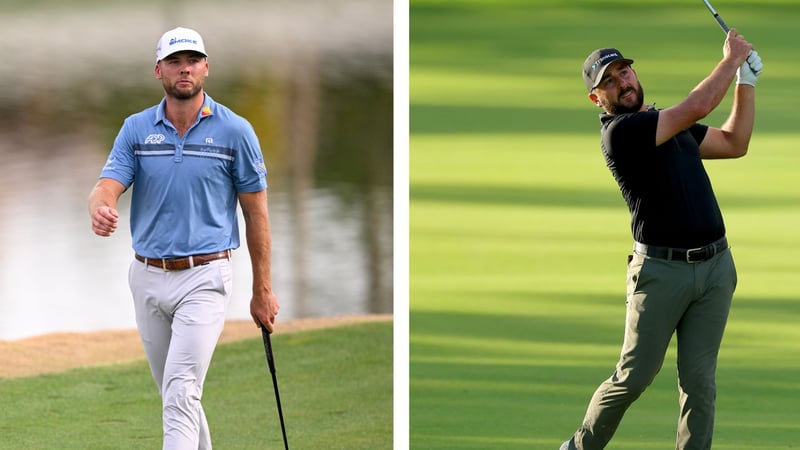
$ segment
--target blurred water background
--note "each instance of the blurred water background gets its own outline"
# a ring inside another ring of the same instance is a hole
[[[202,33],[209,56],[210,73],[205,89],[214,99],[249,119],[258,134],[268,169],[270,215],[273,235],[273,284],[282,306],[279,319],[392,312],[392,0],[211,1],[5,0],[0,5],[0,115],[0,165],[0,339],[8,340],[54,332],[135,328],[126,271],[132,259],[127,194],[121,200],[122,226],[112,238],[100,238],[91,233],[86,201],[124,118],[160,101],[164,91],[153,75],[155,44],[163,32],[176,26],[192,27]],[[250,265],[245,245],[234,254],[235,279],[229,319],[249,319]]]

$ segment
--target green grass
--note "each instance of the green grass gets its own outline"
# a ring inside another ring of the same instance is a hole
[[[392,449],[392,323],[381,322],[353,325],[330,329],[276,335],[272,338],[280,393],[290,447],[304,449]],[[133,364],[75,370],[57,374],[0,381],[0,449],[122,449],[161,448],[161,403],[145,361]],[[214,447],[224,449],[278,449],[284,447],[270,373],[267,368],[263,344],[258,338],[218,346],[206,381],[203,403],[211,428]]]
[[[631,246],[628,211],[600,154],[598,110],[588,102],[578,68],[587,54],[599,46],[616,46],[634,60],[648,100],[663,108],[681,100],[720,59],[723,35],[701,2],[462,0],[411,0],[410,85],[410,442],[413,449],[554,449],[576,430],[595,387],[612,372],[621,345],[624,316],[625,258]],[[800,305],[798,301],[800,189],[797,179],[800,112],[794,106],[795,74],[800,72],[795,46],[787,37],[795,30],[800,4],[785,1],[751,2],[729,0],[713,3],[727,21],[756,43],[766,68],[757,88],[757,122],[749,153],[744,159],[705,163],[724,214],[739,274],[739,284],[720,356],[715,449],[763,449],[794,448],[800,412],[795,401],[800,382]],[[673,447],[678,413],[674,347],[670,349],[662,373],[628,412],[611,446],[616,449],[661,449]],[[729,111],[730,97],[704,122],[719,126]]]

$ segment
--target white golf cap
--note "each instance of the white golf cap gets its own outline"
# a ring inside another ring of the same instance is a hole
[[[202,38],[197,31],[190,29],[181,27],[177,27],[163,34],[158,43],[156,51],[156,63],[170,55],[177,52],[184,51],[194,51],[207,56]]]

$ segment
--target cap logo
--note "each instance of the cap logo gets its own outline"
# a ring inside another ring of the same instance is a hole
[[[169,44],[171,46],[180,43],[189,43],[197,45],[198,43],[197,41],[193,39],[183,38],[179,39],[177,38],[174,38],[170,39]]]
[[[603,61],[609,58],[614,57],[620,57],[619,53],[615,52],[603,56],[598,59],[592,66],[592,70],[596,70],[598,65],[602,65]]]

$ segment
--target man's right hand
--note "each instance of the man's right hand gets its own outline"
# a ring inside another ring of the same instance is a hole
[[[742,65],[745,61],[753,48],[753,45],[745,40],[743,36],[738,34],[737,30],[732,28],[728,33],[723,48],[723,58],[731,58],[735,63],[737,67]]]
[[[92,214],[92,229],[94,233],[100,236],[107,237],[109,236],[117,229],[119,217],[117,210],[108,206],[101,206],[96,208]]]
[[[92,231],[99,236],[107,237],[116,231],[119,219],[119,214],[115,207],[119,198],[126,188],[118,181],[110,178],[100,178],[89,196],[88,203],[88,211],[91,219]]]

